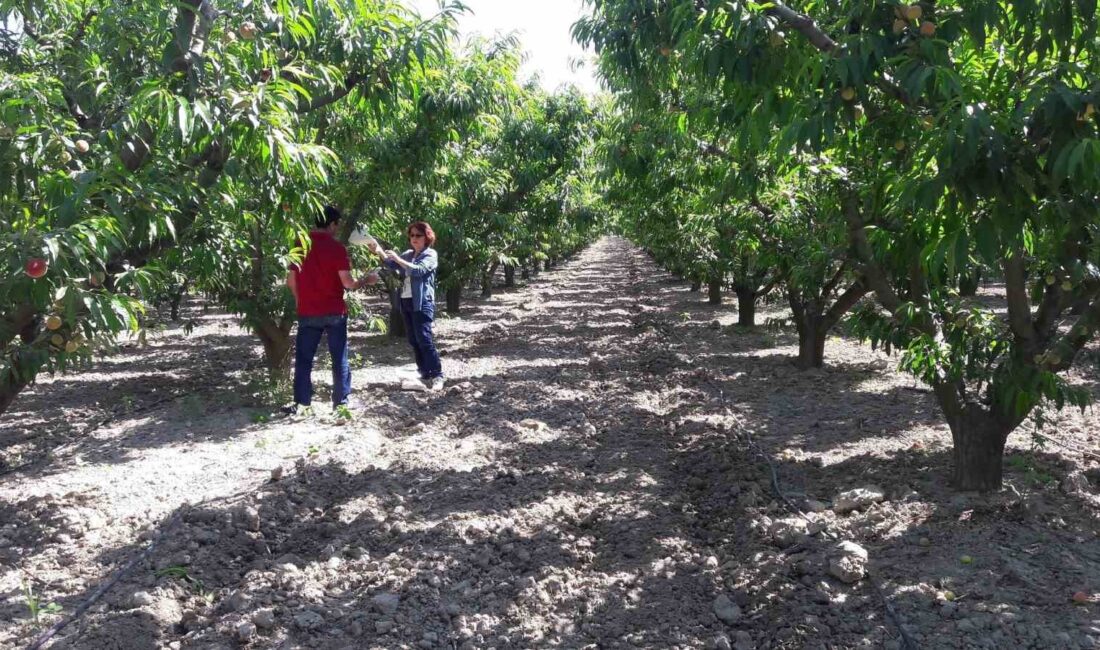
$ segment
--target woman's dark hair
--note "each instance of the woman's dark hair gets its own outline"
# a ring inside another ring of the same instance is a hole
[[[426,247],[434,246],[436,240],[436,236],[433,230],[429,224],[423,221],[418,221],[409,225],[407,229],[407,234],[411,234],[414,230],[425,235]]]
[[[327,228],[331,224],[341,220],[342,216],[339,210],[335,207],[330,205],[326,205],[321,213],[315,220],[316,226],[321,229]]]

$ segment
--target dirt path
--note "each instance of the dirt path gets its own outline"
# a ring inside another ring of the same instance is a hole
[[[829,371],[796,373],[789,334],[734,331],[732,309],[707,306],[624,242],[606,238],[561,268],[438,324],[450,388],[437,395],[394,391],[398,373],[410,370],[405,347],[359,336],[353,346],[367,363],[353,373],[361,408],[355,421],[340,426],[322,407],[311,417],[265,423],[246,382],[250,339],[214,318],[189,339],[167,338],[155,364],[123,355],[21,401],[14,436],[23,445],[50,418],[47,403],[80,415],[130,394],[134,406],[0,487],[0,646],[18,646],[33,635],[19,581],[29,578],[44,600],[72,611],[100,582],[157,536],[157,524],[182,515],[151,556],[52,646],[58,648],[607,648],[795,648],[902,647],[874,585],[879,583],[920,647],[1097,647],[1100,631],[1098,604],[1070,605],[1073,591],[1100,592],[1100,549],[1095,473],[1059,490],[1059,482],[1075,470],[1096,470],[1083,456],[1030,452],[1022,435],[1008,475],[1014,489],[998,496],[954,495],[943,486],[949,454],[929,395],[878,355],[841,338],[828,342]],[[867,548],[875,579],[846,584],[829,575],[835,536]],[[776,503],[767,466],[747,445],[746,429],[774,455],[784,490],[815,522],[805,531]],[[1077,445],[1096,447],[1097,416],[1091,413],[1059,415],[1059,436]],[[880,502],[838,514],[839,491],[881,486]],[[242,498],[186,507],[242,492]]]

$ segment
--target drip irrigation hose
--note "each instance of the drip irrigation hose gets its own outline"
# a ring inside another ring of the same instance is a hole
[[[749,446],[757,455],[765,461],[769,468],[773,490],[786,506],[790,510],[813,525],[822,525],[812,519],[792,502],[781,489],[777,469],[769,454],[753,439],[751,433],[732,412],[727,410],[727,416],[736,423],[738,431],[743,435]],[[866,575],[869,581],[883,605],[888,619],[898,631],[904,650],[919,650],[919,646],[908,631],[902,619],[887,597],[874,575],[868,570]],[[833,540],[838,540],[840,536],[822,527],[822,535]]]
[[[67,617],[56,623],[42,633],[28,646],[26,650],[39,650],[51,639],[67,626],[78,620],[115,585],[141,562],[148,558],[158,546],[183,520],[185,514],[195,509],[219,503],[228,504],[253,494],[268,483],[265,482],[246,490],[229,495],[208,499],[193,505],[185,505],[172,516],[146,548],[135,556],[101,585]],[[287,473],[279,480],[285,480],[291,473]]]

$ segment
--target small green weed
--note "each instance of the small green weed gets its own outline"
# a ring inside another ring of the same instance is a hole
[[[350,421],[354,420],[354,415],[347,405],[340,405],[335,408],[334,413],[336,418],[342,420],[346,421]]]
[[[284,404],[290,401],[292,394],[292,386],[289,376],[280,376],[273,379],[270,373],[266,370],[256,370],[247,375],[244,388],[247,395],[254,401],[264,405],[273,406]]]
[[[186,583],[193,592],[204,597],[208,597],[212,594],[206,590],[202,581],[192,577],[186,567],[180,566],[169,566],[155,572],[156,577],[164,577],[176,579]]]
[[[1050,485],[1057,482],[1057,478],[1052,474],[1036,464],[1035,459],[1029,457],[1022,454],[1013,454],[1008,456],[1005,462],[1007,466],[1024,473],[1026,479],[1034,485]]]
[[[36,628],[40,623],[40,616],[43,614],[57,614],[61,612],[63,608],[56,603],[51,602],[43,605],[39,597],[34,591],[33,587],[28,581],[22,581],[23,598]]]

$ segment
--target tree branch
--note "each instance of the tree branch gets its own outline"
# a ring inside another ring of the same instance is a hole
[[[770,8],[765,9],[765,13],[782,21],[808,39],[814,47],[823,52],[831,53],[839,48],[839,44],[817,26],[815,22],[807,15],[796,12],[780,2],[775,1]]]
[[[849,262],[846,258],[841,264],[830,280],[826,282],[821,291],[821,296],[826,298],[832,294],[842,279],[844,274],[848,270]]]
[[[1043,346],[1049,341],[1053,333],[1053,328],[1059,316],[1065,307],[1063,299],[1064,295],[1059,286],[1048,286],[1041,282],[1038,290],[1040,294],[1039,299],[1039,305],[1035,313],[1034,322],[1034,327],[1038,340],[1038,345]]]
[[[334,103],[342,99],[352,92],[358,84],[367,79],[368,73],[350,73],[345,80],[344,87],[339,89],[328,95],[314,98],[299,110],[300,113],[307,113],[324,107]]]
[[[837,42],[820,28],[816,24],[809,16],[794,11],[778,0],[774,0],[771,7],[764,10],[765,14],[776,18],[804,36],[815,48],[824,53],[832,55],[838,54],[842,49]],[[884,76],[875,80],[875,85],[883,91],[905,105],[910,106],[913,102],[906,92],[899,87],[890,79]]]
[[[1052,364],[1052,370],[1059,372],[1066,370],[1071,366],[1077,355],[1094,336],[1100,325],[1100,298],[1093,298],[1092,302],[1082,315],[1078,318],[1072,328],[1050,348],[1061,357],[1059,363]]]
[[[188,70],[190,63],[189,53],[195,25],[202,0],[179,0],[175,25],[173,29],[173,37],[165,49],[162,59],[161,66],[166,72],[178,72]]]
[[[837,299],[824,315],[824,322],[826,327],[830,328],[837,324],[843,316],[847,313],[869,292],[869,287],[861,279],[856,280],[844,293],[840,295]]]
[[[848,226],[849,240],[855,254],[855,258],[867,283],[881,304],[893,313],[901,307],[902,302],[890,282],[888,276],[878,263],[874,259],[873,250],[867,237],[865,225],[853,198],[848,197],[843,200],[846,221]]]
[[[1027,291],[1026,271],[1024,258],[1021,251],[1016,249],[1003,261],[1003,268],[1005,280],[1009,325],[1017,341],[1022,347],[1026,357],[1030,359],[1036,351],[1036,332],[1032,318],[1031,307]]]

